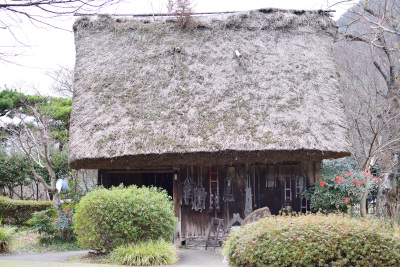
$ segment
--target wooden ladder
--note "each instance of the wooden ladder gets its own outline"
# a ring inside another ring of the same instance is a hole
[[[212,218],[210,227],[206,243],[206,247],[205,248],[207,251],[207,248],[212,246],[214,251],[215,251],[216,245],[221,241],[224,236],[225,232],[225,228],[224,221],[223,219],[213,218]],[[211,236],[211,234],[213,231],[215,232],[215,236]]]
[[[219,181],[218,166],[216,166],[216,171],[212,171],[212,167],[210,165],[209,170],[209,180],[210,196],[210,200],[209,209],[213,209],[213,188],[215,192],[215,188],[216,190],[216,194],[214,197],[214,201],[216,201],[216,210],[218,210],[220,209],[219,204]]]

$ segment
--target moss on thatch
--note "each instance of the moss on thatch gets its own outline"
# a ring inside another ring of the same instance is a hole
[[[75,87],[71,117],[70,162],[72,167],[85,168],[90,163],[91,167],[111,159],[131,159],[141,157],[157,159],[162,155],[188,155],[194,153],[218,154],[224,151],[253,153],[253,160],[260,151],[264,158],[275,151],[319,151],[320,158],[348,155],[347,129],[332,51],[332,45],[336,32],[336,25],[325,13],[313,11],[288,11],[264,9],[228,15],[197,17],[197,28],[181,29],[164,19],[150,23],[137,19],[116,19],[105,16],[79,19],[74,25],[76,49]],[[174,164],[173,157],[162,157],[157,165]],[[240,51],[241,57],[236,56],[235,50]]]

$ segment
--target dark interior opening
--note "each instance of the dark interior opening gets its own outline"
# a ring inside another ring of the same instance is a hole
[[[112,186],[118,186],[122,183],[124,186],[137,185],[138,187],[145,186],[149,187],[152,186],[161,188],[167,191],[169,196],[173,197],[173,173],[144,173],[130,172],[115,170],[106,170],[105,175],[102,175],[101,182],[106,188],[110,188]]]
[[[173,174],[171,173],[144,173],[142,174],[143,184],[145,186],[153,186],[161,188],[166,190],[169,196],[173,197]]]

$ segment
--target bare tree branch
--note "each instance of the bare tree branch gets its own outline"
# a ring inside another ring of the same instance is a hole
[[[0,0],[0,31],[9,36],[9,38],[3,38],[0,42],[0,60],[6,62],[16,64],[9,58],[22,53],[20,52],[13,52],[17,49],[14,47],[8,49],[1,44],[9,44],[5,42],[12,42],[8,39],[13,39],[15,43],[24,47],[29,47],[29,41],[24,41],[24,30],[21,26],[25,21],[37,27],[51,27],[57,29],[71,31],[57,25],[56,20],[58,18],[68,16],[72,16],[78,12],[88,13],[90,14],[99,12],[102,9],[121,2],[124,0],[13,0],[9,1],[5,0]],[[7,46],[15,46],[13,45],[5,45]]]

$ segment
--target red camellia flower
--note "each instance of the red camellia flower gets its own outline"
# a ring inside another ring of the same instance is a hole
[[[322,187],[327,184],[327,182],[321,181],[320,182],[321,187]]]
[[[371,174],[367,172],[364,172],[364,176],[367,177],[372,178],[375,177]]]
[[[347,174],[351,177],[353,177],[353,174],[348,171],[347,170]]]
[[[346,197],[345,202],[348,203],[349,203],[349,199],[350,198]]]
[[[338,177],[337,175],[335,178],[337,183],[344,183],[345,179],[341,176]]]

